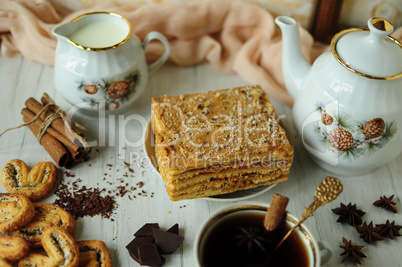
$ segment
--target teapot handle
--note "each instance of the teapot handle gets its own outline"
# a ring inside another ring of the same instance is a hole
[[[155,39],[160,41],[164,46],[165,50],[162,56],[148,67],[148,70],[149,74],[150,74],[155,71],[163,65],[168,58],[170,54],[170,46],[168,41],[165,36],[164,37],[161,33],[154,31],[153,32],[149,32],[146,36],[142,45],[145,51],[150,41]]]

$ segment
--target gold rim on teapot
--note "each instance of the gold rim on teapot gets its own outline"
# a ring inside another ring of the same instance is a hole
[[[336,45],[339,40],[342,36],[351,32],[360,31],[369,31],[369,28],[351,28],[342,31],[336,34],[333,38],[331,42],[331,49],[332,53],[338,62],[347,69],[352,72],[358,75],[366,77],[371,79],[382,80],[392,80],[397,79],[402,77],[402,73],[390,76],[380,76],[370,75],[359,71],[349,65],[345,63],[336,50]],[[394,27],[386,20],[382,18],[373,18],[371,22],[372,22],[374,26],[378,28],[375,24],[379,19],[382,23],[381,24],[384,28],[380,30],[390,31]],[[388,34],[387,38],[398,45],[402,50],[402,43]]]

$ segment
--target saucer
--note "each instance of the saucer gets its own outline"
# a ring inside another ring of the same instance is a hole
[[[266,192],[276,186],[278,184],[271,184],[273,185],[261,186],[250,189],[236,191],[231,193],[213,196],[202,198],[207,200],[224,202],[225,201],[236,201],[248,199],[257,196]],[[158,170],[157,164],[157,160],[155,155],[154,136],[153,132],[151,128],[151,121],[149,120],[145,129],[144,134],[144,150],[151,164],[153,171],[163,180]]]

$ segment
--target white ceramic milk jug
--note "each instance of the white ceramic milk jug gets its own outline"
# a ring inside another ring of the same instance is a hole
[[[107,12],[95,12],[81,15],[70,22],[56,26],[52,31],[58,41],[56,51],[54,70],[56,89],[70,104],[74,105],[85,102],[84,108],[91,109],[104,108],[108,110],[114,110],[131,104],[139,97],[146,87],[148,75],[160,67],[169,57],[170,49],[167,39],[161,34],[157,32],[149,32],[142,44],[137,36],[133,34],[131,24],[125,18],[118,14]],[[154,39],[161,41],[165,47],[165,53],[156,61],[148,67],[145,57],[145,50],[149,42]]]

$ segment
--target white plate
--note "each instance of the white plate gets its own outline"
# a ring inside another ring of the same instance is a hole
[[[212,201],[234,201],[243,200],[257,196],[273,188],[276,184],[265,186],[261,186],[254,188],[245,190],[241,190],[234,192],[226,194],[219,195],[203,198]],[[149,121],[146,128],[144,132],[144,148],[145,152],[149,159],[154,172],[158,174],[162,178],[158,170],[157,164],[157,160],[155,155],[155,151],[154,136],[153,132],[151,129],[151,121]]]

